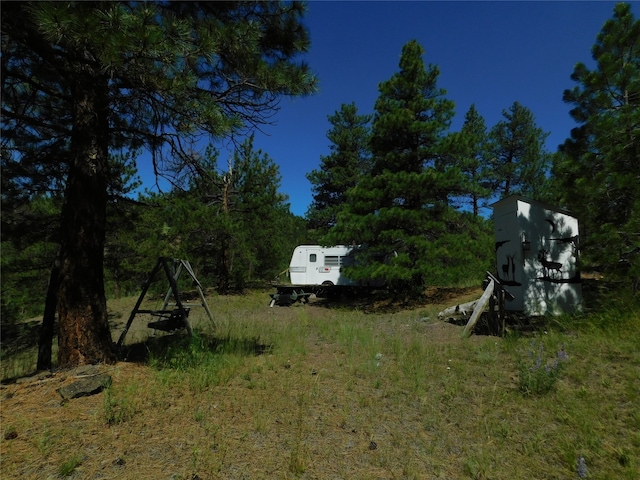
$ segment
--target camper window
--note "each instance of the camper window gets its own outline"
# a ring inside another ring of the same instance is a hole
[[[309,261],[313,263],[314,262],[316,262],[317,256],[315,253],[311,253],[309,257]]]
[[[325,256],[325,260],[324,265],[327,266],[340,266],[340,257],[336,256]]]

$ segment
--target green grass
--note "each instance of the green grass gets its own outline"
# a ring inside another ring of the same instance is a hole
[[[620,299],[582,316],[552,319],[539,331],[524,335],[513,331],[505,338],[478,336],[461,339],[462,328],[435,321],[437,311],[426,305],[414,310],[364,313],[362,309],[297,304],[289,308],[269,308],[265,293],[210,299],[219,328],[215,331],[201,327],[191,339],[185,336],[161,337],[149,342],[146,371],[133,378],[115,375],[113,385],[105,391],[90,426],[92,440],[73,437],[79,446],[99,440],[107,458],[83,453],[82,447],[70,458],[64,428],[85,431],[77,425],[53,424],[52,415],[42,427],[10,422],[19,439],[32,434],[33,457],[44,464],[53,459],[61,466],[58,475],[73,475],[82,460],[82,468],[121,468],[108,474],[139,479],[135,464],[155,465],[159,438],[169,439],[163,451],[163,478],[240,478],[405,478],[520,479],[541,478],[640,479],[640,352],[637,347],[640,329],[640,307],[637,298]],[[8,448],[2,462],[19,461],[18,453]],[[20,467],[4,468],[10,474],[31,478]],[[116,457],[124,466],[111,466]],[[81,410],[81,400],[70,403]]]
[[[58,469],[58,472],[61,477],[67,477],[71,476],[80,465],[81,465],[82,461],[81,457],[77,455],[73,455],[61,464]]]

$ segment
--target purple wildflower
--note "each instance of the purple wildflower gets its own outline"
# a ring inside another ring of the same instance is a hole
[[[582,456],[580,456],[577,462],[577,469],[578,477],[581,478],[587,478],[588,472],[585,458]]]
[[[534,367],[536,370],[540,368],[542,364],[542,357],[540,356],[539,355],[536,359],[535,365]]]
[[[553,370],[557,370],[558,368],[558,361],[556,360],[552,361],[554,362],[548,363],[545,367],[545,371],[548,373],[552,371]]]

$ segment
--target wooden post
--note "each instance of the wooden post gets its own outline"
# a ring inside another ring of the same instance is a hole
[[[499,298],[498,306],[499,310],[499,318],[501,325],[501,336],[504,337],[506,328],[505,304],[506,299],[506,295],[505,291],[502,287],[498,292]]]
[[[496,316],[496,296],[494,291],[489,299],[488,322],[488,326],[490,334],[493,334],[499,330],[499,325]]]

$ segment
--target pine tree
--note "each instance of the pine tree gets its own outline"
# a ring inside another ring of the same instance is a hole
[[[488,173],[489,155],[488,135],[484,120],[473,103],[465,115],[465,121],[460,132],[454,132],[447,137],[443,148],[443,156],[450,158],[451,162],[459,167],[465,179],[465,184],[461,193],[462,198],[468,198],[467,202],[471,205],[474,216],[478,216],[483,200],[487,199],[493,194],[489,186]]]
[[[571,114],[578,125],[561,147],[561,152],[554,166],[554,175],[561,188],[564,201],[580,218],[584,259],[589,263],[633,278],[637,289],[640,276],[640,130],[640,20],[635,19],[628,4],[620,4],[614,7],[613,17],[605,22],[591,51],[597,67],[591,71],[582,63],[577,64],[571,77],[578,85],[564,92],[564,101],[573,106]]]
[[[546,186],[546,176],[549,171],[551,156],[545,149],[544,144],[548,134],[536,125],[533,113],[517,101],[507,110],[503,110],[503,115],[505,119],[497,123],[490,132],[492,158],[490,164],[493,190],[501,198],[514,194],[520,194],[535,199],[539,199]]]
[[[108,188],[114,174],[108,161],[110,149],[147,147],[153,154],[153,168],[160,173],[167,162],[177,162],[176,168],[198,166],[191,147],[203,135],[219,138],[268,121],[281,95],[299,95],[313,92],[316,80],[305,64],[295,58],[309,48],[308,34],[299,21],[305,8],[299,3],[287,4],[264,2],[21,2],[2,4],[2,51],[3,161],[9,164],[33,164],[50,169],[65,189],[60,225],[60,286],[58,294],[59,337],[59,366],[115,360],[107,316],[103,268]]]
[[[309,172],[306,176],[312,185],[313,201],[307,213],[310,228],[317,230],[318,235],[326,234],[330,228],[335,225],[338,214],[344,206],[347,199],[346,192],[355,185],[363,175],[369,175],[371,168],[371,160],[369,150],[369,141],[370,135],[369,126],[371,115],[359,115],[355,103],[342,105],[339,111],[327,118],[333,127],[327,132],[327,137],[331,143],[330,147],[331,153],[327,156],[322,156],[320,168]]]
[[[269,156],[253,146],[253,135],[238,145],[226,161],[221,161],[218,150],[210,148],[199,163],[202,167],[197,175],[191,178],[187,190],[176,189],[161,203],[166,229],[165,245],[175,245],[176,250],[173,255],[183,255],[202,270],[200,279],[216,286],[218,292],[225,293],[232,289],[242,289],[253,279],[272,279],[281,269],[283,258],[289,256],[295,240],[289,241],[286,236],[292,232],[288,225],[289,206],[286,195],[279,192],[281,179],[279,168]]]
[[[438,266],[446,265],[450,258],[444,250],[434,252],[433,245],[447,235],[453,213],[448,204],[448,195],[459,190],[462,180],[458,169],[445,167],[438,163],[441,142],[453,115],[453,103],[444,97],[446,92],[437,86],[438,68],[431,65],[426,67],[422,58],[424,51],[416,41],[410,41],[403,47],[398,72],[379,86],[380,94],[376,102],[371,143],[373,166],[371,175],[364,177],[349,193],[348,207],[338,216],[338,224],[329,234],[326,243],[354,243],[366,245],[357,258],[357,265],[347,271],[347,275],[357,280],[385,280],[392,288],[400,290],[420,290],[425,283],[437,281],[438,267],[434,268],[434,255],[438,256]]]
[[[294,246],[285,237],[287,230],[278,228],[289,210],[288,197],[280,192],[281,178],[279,167],[269,155],[260,150],[255,150],[253,146],[253,137],[249,137],[234,153],[232,186],[229,208],[229,214],[235,226],[235,235],[230,246],[231,261],[230,278],[236,288],[243,288],[250,281],[257,278],[270,279],[279,271],[283,256],[288,258]]]

